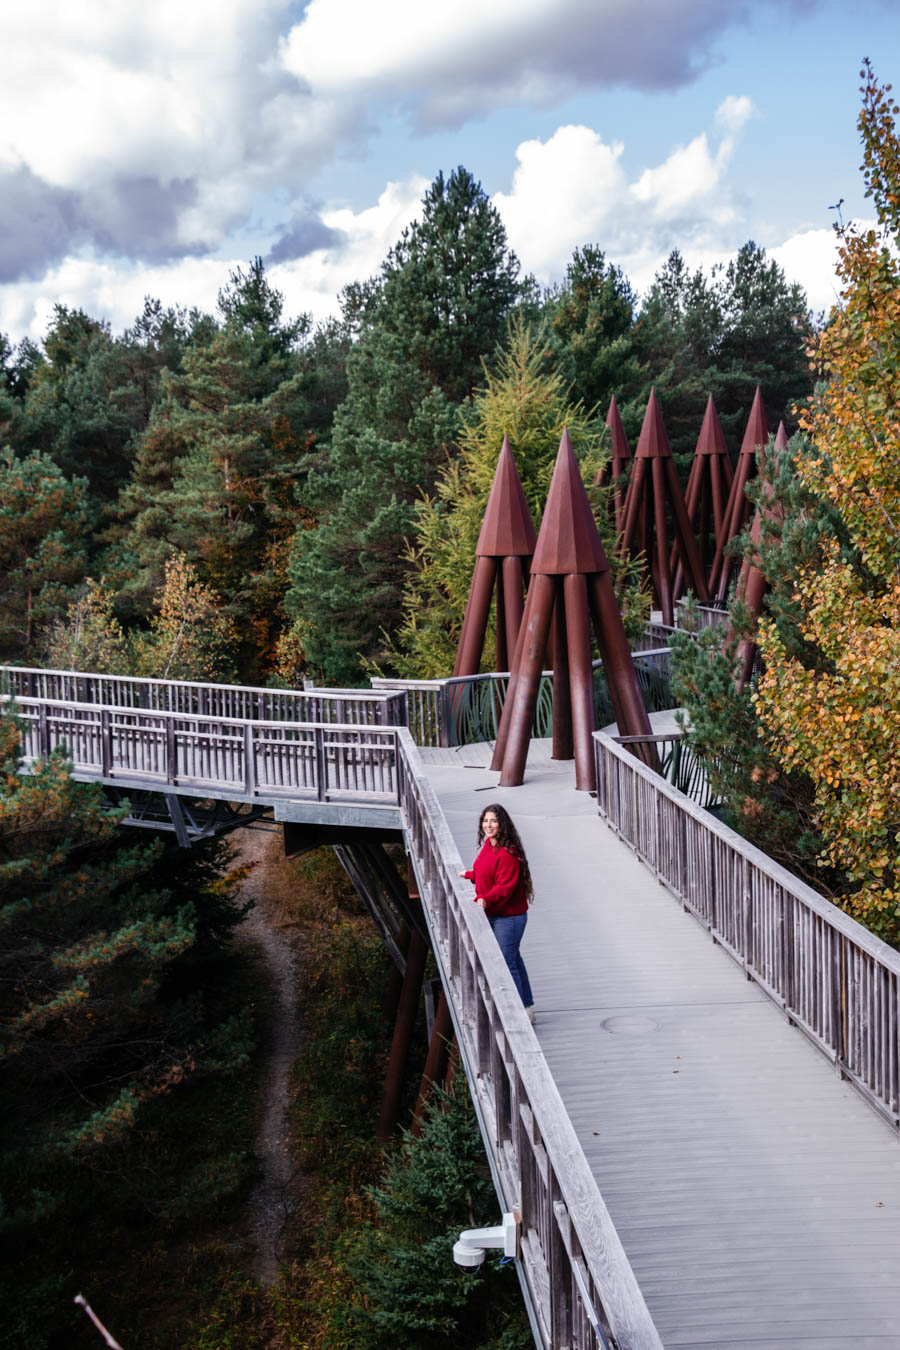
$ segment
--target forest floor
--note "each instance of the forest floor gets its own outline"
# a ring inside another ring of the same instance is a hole
[[[252,869],[241,885],[237,903],[254,902],[235,937],[255,951],[267,981],[265,1035],[262,1050],[259,1123],[255,1145],[260,1174],[250,1193],[243,1218],[241,1247],[247,1254],[247,1273],[263,1285],[270,1288],[277,1280],[284,1235],[290,1214],[313,1182],[298,1166],[292,1151],[289,1120],[292,1100],[291,1070],[302,1045],[302,1018],[298,1000],[296,946],[303,929],[293,916],[290,902],[291,870],[283,855],[281,830],[244,829],[233,836],[238,852],[235,862]]]

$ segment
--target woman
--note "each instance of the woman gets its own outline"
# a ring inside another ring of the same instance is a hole
[[[533,897],[533,889],[527,860],[517,831],[506,809],[498,804],[490,804],[481,812],[476,843],[481,846],[471,870],[460,873],[462,877],[474,882],[476,889],[475,901],[482,907],[498,942],[530,1020],[534,1021],[533,996],[526,968],[519,949],[527,921],[527,908]]]

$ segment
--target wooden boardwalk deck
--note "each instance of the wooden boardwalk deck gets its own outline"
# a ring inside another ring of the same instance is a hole
[[[726,955],[598,816],[594,799],[572,788],[573,767],[550,762],[547,743],[534,742],[524,786],[503,790],[487,767],[488,746],[420,752],[464,861],[472,860],[477,814],[493,799],[505,804],[520,827],[538,893],[523,946],[537,1000],[536,1034],[665,1346],[697,1350],[900,1350],[900,1139]]]

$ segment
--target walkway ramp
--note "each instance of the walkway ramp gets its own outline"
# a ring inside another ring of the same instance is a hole
[[[534,742],[524,786],[500,790],[485,745],[420,752],[463,860],[474,857],[477,815],[492,800],[505,805],[519,826],[537,891],[523,947],[537,1001],[536,1034],[665,1347],[713,1350],[900,1350],[900,1146],[897,1136],[688,913],[598,815],[594,797],[574,791],[572,765],[551,762],[547,742]]]

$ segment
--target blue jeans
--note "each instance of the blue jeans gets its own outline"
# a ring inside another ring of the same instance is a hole
[[[489,918],[489,922],[523,1003],[526,1008],[532,1007],[534,1001],[527,971],[519,950],[520,945],[527,921],[527,912],[518,915]]]

